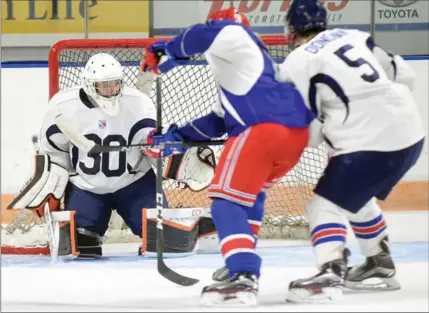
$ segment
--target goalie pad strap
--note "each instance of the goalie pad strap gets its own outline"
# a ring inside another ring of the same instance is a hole
[[[69,176],[68,170],[50,160],[50,156],[45,154],[37,154],[35,157],[35,168],[34,175],[29,179],[21,190],[8,206],[7,209],[32,209],[36,210],[40,217],[43,215],[43,208],[45,203],[48,202],[50,206],[51,211],[56,210],[59,206],[59,201],[63,195],[68,182]]]

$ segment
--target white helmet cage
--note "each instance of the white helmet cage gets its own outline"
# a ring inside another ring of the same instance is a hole
[[[81,76],[82,86],[87,94],[94,103],[108,115],[117,115],[119,111],[119,100],[122,95],[123,83],[123,72],[121,64],[112,56],[106,53],[98,53],[91,57],[86,64]]]

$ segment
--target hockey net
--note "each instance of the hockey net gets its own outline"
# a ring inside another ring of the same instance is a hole
[[[308,221],[304,211],[305,206],[312,194],[312,189],[323,171],[327,162],[327,152],[324,146],[317,148],[307,148],[299,163],[268,192],[265,208],[265,216],[261,231],[261,238],[277,238],[308,239]],[[80,84],[80,73],[88,59],[96,53],[105,52],[114,55],[123,65],[126,85],[134,87],[136,84],[141,62],[144,56],[144,49],[156,39],[110,39],[82,40],[62,40],[52,47],[49,56],[49,92],[50,98],[57,92]],[[217,95],[216,85],[209,67],[202,56],[197,56],[186,63],[161,76],[162,125],[168,125],[173,122],[180,125],[210,112]],[[2,253],[24,253],[29,254],[43,252],[32,248],[46,243],[42,221],[27,211],[20,211],[10,225],[2,225]],[[194,192],[184,188],[173,181],[165,180],[163,184],[169,208],[210,207],[210,200],[206,195],[206,191]],[[107,237],[109,242],[117,242],[135,240],[118,215],[113,214]],[[276,62],[281,63],[288,52],[288,46],[283,37],[277,36],[267,36],[262,38],[270,54]],[[213,147],[218,157],[223,147]],[[155,93],[153,89],[151,96],[156,104]],[[287,149],[287,143],[278,143]]]

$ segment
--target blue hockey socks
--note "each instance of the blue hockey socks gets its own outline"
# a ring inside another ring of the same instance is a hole
[[[223,199],[214,199],[212,204],[211,213],[219,236],[221,252],[224,258],[229,271],[230,276],[243,271],[249,272],[259,277],[261,264],[261,258],[256,254],[255,247],[256,238],[253,235],[252,229],[249,223],[248,210],[254,209]]]

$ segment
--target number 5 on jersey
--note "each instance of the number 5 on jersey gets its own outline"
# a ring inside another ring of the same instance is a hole
[[[372,69],[373,73],[369,75],[365,74],[361,75],[361,78],[367,82],[372,83],[376,81],[380,78],[379,74],[373,66],[367,61],[361,58],[355,59],[357,60],[352,60],[345,55],[345,53],[354,48],[353,46],[349,45],[344,45],[336,51],[334,52],[336,56],[337,56],[349,66],[352,67],[357,68],[362,66],[366,64],[367,65]]]

